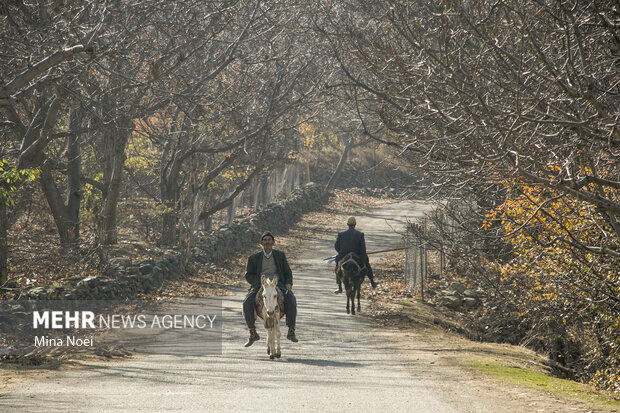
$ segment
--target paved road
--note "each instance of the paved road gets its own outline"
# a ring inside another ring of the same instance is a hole
[[[270,361],[265,350],[265,337],[248,349],[242,346],[247,334],[240,313],[244,291],[240,288],[223,301],[223,347],[221,356],[185,357],[156,355],[59,373],[52,378],[29,383],[0,399],[0,411],[22,412],[41,411],[153,412],[160,411],[258,412],[267,411],[294,412],[447,412],[502,411],[495,406],[484,407],[484,403],[469,403],[476,398],[476,389],[463,390],[459,382],[462,374],[435,364],[433,352],[422,346],[418,350],[420,357],[404,357],[397,344],[362,316],[349,316],[344,311],[345,297],[332,294],[335,285],[331,268],[319,260],[332,254],[334,239],[325,239],[305,245],[308,251],[293,264],[299,311],[298,330],[299,344],[283,340],[281,360]],[[370,250],[399,246],[400,238],[393,230],[401,230],[406,220],[420,215],[424,205],[402,203],[387,205],[370,215],[358,216],[358,228],[366,233]]]

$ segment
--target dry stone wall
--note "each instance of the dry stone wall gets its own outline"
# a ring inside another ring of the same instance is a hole
[[[112,258],[107,268],[101,276],[83,278],[78,276],[67,279],[60,285],[34,288],[27,292],[27,298],[39,300],[113,300],[123,298],[128,298],[140,293],[148,293],[161,287],[165,280],[171,280],[181,278],[185,268],[185,256],[180,252],[172,251],[157,260],[148,259],[138,263],[132,263],[131,259],[127,257]]]
[[[318,184],[310,183],[297,189],[279,203],[270,204],[240,221],[198,237],[198,246],[192,250],[192,257],[187,257],[183,251],[173,250],[156,259],[148,259],[134,264],[129,256],[112,258],[101,276],[84,278],[77,276],[65,280],[59,285],[33,288],[26,293],[26,298],[40,300],[108,300],[131,297],[140,293],[146,293],[159,289],[166,280],[173,280],[181,278],[185,271],[186,262],[191,258],[202,263],[217,263],[243,249],[256,245],[258,238],[263,231],[268,230],[278,233],[283,232],[299,220],[303,213],[319,208],[328,199]]]
[[[232,256],[239,251],[256,245],[262,232],[269,230],[276,234],[284,232],[300,219],[302,214],[317,209],[326,202],[327,196],[319,185],[314,183],[310,183],[296,189],[283,200],[277,203],[270,204],[239,221],[198,237],[196,246],[192,251],[193,258],[202,263],[210,262],[217,263]]]

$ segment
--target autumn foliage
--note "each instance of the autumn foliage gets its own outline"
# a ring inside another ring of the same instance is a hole
[[[618,308],[620,293],[620,258],[604,252],[616,248],[618,240],[609,224],[592,205],[546,187],[521,184],[513,186],[508,192],[505,202],[490,212],[483,226],[490,230],[496,223],[498,232],[511,249],[508,259],[495,261],[493,265],[498,272],[501,282],[511,285],[512,298],[519,311],[519,317],[531,327],[525,342],[533,343],[550,352],[559,361],[592,380],[611,388],[620,389],[620,315]],[[608,197],[617,199],[619,194],[608,190]]]

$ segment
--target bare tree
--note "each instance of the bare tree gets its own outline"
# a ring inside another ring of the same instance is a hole
[[[67,204],[63,201],[55,184],[52,171],[56,168],[56,159],[49,159],[46,151],[50,144],[57,145],[59,140],[66,140],[70,156],[77,155],[70,163],[71,169],[69,186],[74,189],[77,185],[75,170],[79,167],[76,137],[77,130],[70,130],[75,124],[75,119],[68,121],[69,91],[75,84],[75,79],[80,75],[93,52],[93,46],[102,26],[104,14],[96,5],[86,3],[57,11],[42,5],[5,5],[3,11],[6,17],[3,26],[3,77],[0,92],[0,103],[6,124],[10,127],[10,132],[5,135],[7,139],[21,142],[19,151],[17,169],[39,168],[41,185],[52,211],[62,244],[68,244],[77,240],[75,211],[79,204],[74,197],[69,196]],[[74,12],[81,18],[75,19],[75,27],[71,28],[64,25],[72,18]],[[49,30],[54,24],[63,28],[53,34]],[[58,47],[62,44],[69,44],[65,47]]]
[[[316,61],[311,59],[312,47],[302,48],[298,40],[305,40],[311,46],[311,40],[295,31],[295,24],[302,16],[294,4],[274,4],[258,2],[239,2],[234,9],[228,10],[205,33],[213,35],[210,42],[204,42],[205,35],[194,34],[197,43],[200,39],[201,48],[195,48],[182,63],[183,70],[179,71],[171,81],[170,87],[175,93],[153,121],[145,119],[143,131],[160,153],[160,183],[159,200],[164,208],[163,224],[160,241],[165,244],[175,244],[177,224],[181,214],[180,205],[194,205],[198,192],[214,191],[216,182],[223,183],[222,175],[233,167],[240,173],[223,187],[207,198],[213,201],[199,215],[199,219],[207,219],[216,212],[232,204],[233,200],[271,163],[285,159],[295,143],[284,138],[289,127],[284,121],[309,103],[316,92],[316,80],[321,74]],[[192,169],[204,164],[204,172]],[[163,101],[166,96],[162,95],[158,101]],[[184,85],[179,90],[175,85]]]
[[[360,99],[360,104],[371,104],[390,132],[385,142],[416,154],[423,169],[434,177],[434,183],[443,189],[469,190],[478,193],[511,177],[518,176],[520,182],[549,187],[565,196],[589,203],[613,234],[607,247],[588,245],[575,246],[596,254],[617,254],[619,204],[615,195],[620,187],[616,159],[620,143],[618,127],[618,73],[613,62],[617,57],[618,35],[610,22],[612,10],[606,2],[559,2],[548,4],[534,1],[519,5],[509,2],[468,4],[455,1],[410,4],[398,1],[353,2],[348,10],[331,5],[326,9],[323,30],[332,40],[342,69],[349,82],[375,101]]]
[[[480,250],[469,250],[480,259],[512,259],[516,266],[521,256],[554,259],[554,249],[565,251],[560,268],[542,281],[571,288],[556,288],[556,293],[562,295],[564,313],[573,315],[576,325],[586,313],[603,317],[595,330],[602,337],[599,349],[605,348],[605,340],[611,340],[605,327],[619,310],[617,269],[620,257],[619,195],[620,115],[620,70],[617,64],[620,42],[617,27],[617,6],[605,1],[469,1],[447,0],[437,2],[378,1],[318,2],[317,32],[329,40],[345,79],[341,86],[357,88],[356,103],[362,107],[361,120],[368,112],[380,117],[387,130],[383,137],[367,131],[376,141],[399,148],[411,168],[427,176],[427,189],[445,196],[467,199],[473,215],[463,224],[480,239],[486,237],[480,230],[484,216],[500,207],[505,214],[493,226],[483,228],[498,238],[522,237],[525,241],[509,255],[484,257]],[[571,223],[567,223],[562,214],[570,214]]]

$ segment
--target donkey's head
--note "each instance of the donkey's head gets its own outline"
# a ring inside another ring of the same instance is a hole
[[[278,291],[277,290],[278,277],[276,274],[271,280],[263,274],[261,280],[262,288],[263,286],[262,294],[264,302],[265,310],[268,316],[273,316],[276,310],[279,310],[278,303],[277,295]]]

